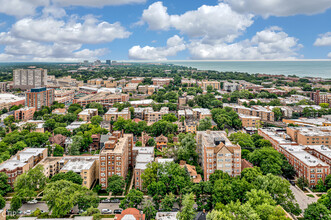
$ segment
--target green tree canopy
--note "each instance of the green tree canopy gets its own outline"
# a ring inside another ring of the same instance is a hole
[[[51,178],[51,182],[55,182],[61,180],[65,180],[70,181],[77,184],[81,185],[83,181],[83,180],[80,175],[72,171],[69,171],[65,173],[61,172],[56,174]]]

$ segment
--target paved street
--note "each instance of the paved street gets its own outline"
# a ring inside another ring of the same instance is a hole
[[[308,205],[312,203],[317,201],[317,199],[316,198],[312,198],[305,195],[304,192],[295,187],[291,185],[290,188],[292,191],[299,205],[301,210],[304,211],[304,209],[306,209]]]
[[[23,212],[27,210],[31,210],[31,212],[35,211],[38,208],[43,211],[48,212],[48,208],[45,202],[39,202],[36,204],[23,204],[23,205],[20,209],[20,211],[24,211]],[[120,203],[99,203],[98,209],[101,211],[103,209],[109,209],[113,211],[115,209],[119,209],[119,207]],[[10,208],[10,203],[6,203],[6,204],[5,208],[8,209]]]

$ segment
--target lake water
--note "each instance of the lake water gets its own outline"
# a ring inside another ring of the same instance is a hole
[[[331,78],[331,61],[173,61],[169,60],[164,62],[166,63],[184,66],[196,68],[200,70],[214,70],[222,72],[228,71],[239,72],[245,72],[253,74],[257,73],[272,74],[295,75],[302,77],[307,76],[312,77],[316,77]]]

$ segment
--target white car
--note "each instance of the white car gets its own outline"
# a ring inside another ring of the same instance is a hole
[[[27,202],[29,204],[37,204],[38,201],[35,199],[32,200]]]
[[[112,214],[112,210],[108,209],[102,209],[101,213],[104,214]]]
[[[31,215],[31,210],[26,210],[25,212],[24,210],[24,215]]]

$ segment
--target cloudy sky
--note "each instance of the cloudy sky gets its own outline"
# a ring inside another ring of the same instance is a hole
[[[80,61],[84,59],[141,60],[190,60],[262,60],[285,59],[331,59],[331,0],[199,0],[166,0],[162,1],[142,0],[0,0],[0,62],[13,61]]]

